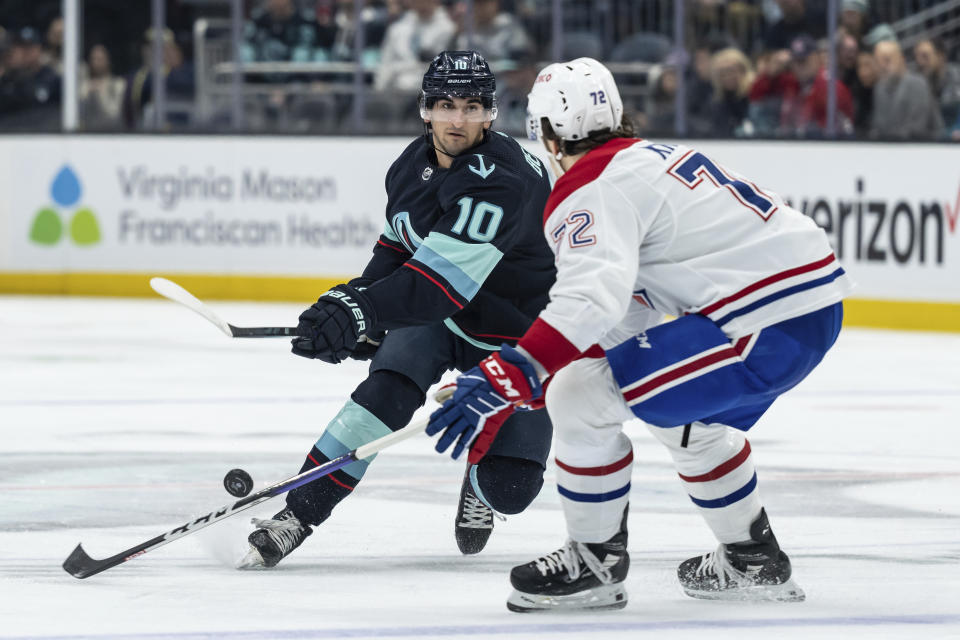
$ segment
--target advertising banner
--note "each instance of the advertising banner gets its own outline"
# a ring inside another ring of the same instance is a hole
[[[0,273],[9,284],[12,274],[107,274],[116,282],[126,274],[160,273],[199,277],[251,277],[343,279],[361,271],[384,224],[384,178],[388,167],[410,141],[406,138],[326,138],[203,136],[0,136]],[[687,142],[721,165],[749,177],[762,189],[774,191],[824,228],[840,259],[857,284],[856,298],[960,305],[960,148],[948,145],[917,145],[724,141]],[[526,148],[543,157],[539,144],[524,140]]]
[[[0,138],[0,146],[8,155],[9,187],[1,197],[7,201],[8,249],[2,259],[2,268],[25,271],[144,272],[328,276],[353,274],[361,270],[383,226],[384,174],[406,142],[397,140],[191,137],[83,137]]]

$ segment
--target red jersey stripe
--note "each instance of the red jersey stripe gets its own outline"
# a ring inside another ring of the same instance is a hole
[[[640,141],[640,138],[615,138],[591,150],[563,175],[557,181],[549,196],[545,207],[543,220],[544,224],[558,205],[572,193],[583,186],[597,179],[618,152]]]
[[[639,386],[623,394],[625,400],[630,401],[672,381],[726,359],[739,357],[732,347],[715,352],[676,368],[671,369]]]
[[[419,273],[425,277],[431,282],[441,289],[444,293],[458,308],[462,309],[465,307],[451,296],[447,289],[435,279],[422,270],[408,263],[404,263],[403,265]]]
[[[749,441],[745,441],[744,446],[737,455],[708,472],[704,474],[695,476],[686,476],[682,474],[678,474],[681,479],[687,482],[705,482],[719,479],[726,475],[744,463],[751,452]]]
[[[778,273],[752,284],[738,292],[720,300],[700,310],[698,313],[702,315],[709,315],[724,306],[760,289],[785,279],[805,273],[817,270],[831,263],[837,258],[832,253],[828,256],[815,262]]]
[[[403,254],[408,255],[408,252],[397,247],[395,247],[378,239],[377,243],[383,246]]]
[[[567,472],[575,475],[590,476],[595,476],[608,475],[620,470],[632,464],[633,460],[633,453],[632,449],[624,458],[608,465],[596,467],[575,467],[564,463],[555,457],[557,466]]]

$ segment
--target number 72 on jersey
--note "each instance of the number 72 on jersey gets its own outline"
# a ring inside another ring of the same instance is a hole
[[[725,187],[741,204],[754,212],[766,222],[777,210],[776,204],[765,194],[753,184],[730,176],[718,165],[701,153],[690,150],[681,157],[667,172],[692,190],[698,187],[706,176],[717,188]]]

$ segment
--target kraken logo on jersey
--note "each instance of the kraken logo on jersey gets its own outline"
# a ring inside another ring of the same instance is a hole
[[[391,218],[391,226],[400,241],[411,254],[416,252],[417,248],[422,244],[423,240],[415,231],[411,222],[409,212],[404,211],[396,214]]]
[[[485,179],[493,172],[497,165],[492,164],[488,167],[485,165],[483,156],[480,154],[473,154],[478,158],[479,168],[472,165],[468,165],[468,169],[482,178]]]
[[[425,167],[421,175],[421,180],[425,181],[429,180],[433,174],[433,168],[429,167]]]

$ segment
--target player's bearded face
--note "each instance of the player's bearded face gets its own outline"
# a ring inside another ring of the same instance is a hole
[[[450,155],[457,155],[482,141],[483,133],[491,124],[489,109],[485,109],[478,98],[454,98],[438,99],[428,113],[433,131],[434,145]]]

